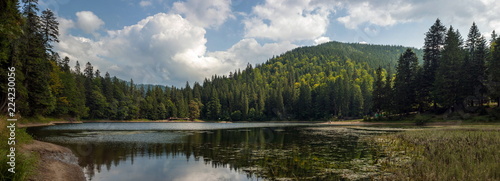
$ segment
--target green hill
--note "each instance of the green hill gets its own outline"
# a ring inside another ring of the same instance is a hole
[[[316,46],[302,47],[294,49],[253,68],[249,65],[245,70],[232,73],[228,76],[215,76],[203,83],[202,101],[205,106],[203,113],[204,117],[210,119],[249,120],[289,119],[321,119],[335,117],[360,117],[371,112],[372,103],[371,96],[374,70],[380,66],[385,68],[394,67],[399,57],[407,48],[402,46],[372,45],[350,43],[330,42]],[[422,50],[415,50],[417,54],[422,55]],[[220,111],[216,108],[221,107]]]

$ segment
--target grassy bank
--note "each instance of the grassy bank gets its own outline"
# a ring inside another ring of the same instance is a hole
[[[1,175],[0,176],[0,180],[5,180],[22,181],[27,179],[33,172],[36,167],[36,163],[38,160],[37,155],[30,153],[21,153],[19,149],[20,149],[20,145],[24,144],[29,143],[33,140],[30,135],[26,134],[25,129],[16,128],[15,134],[15,138],[16,142],[14,147],[16,148],[15,155],[15,173],[12,173],[7,170],[11,167],[6,164],[10,160],[6,155],[10,154],[10,145],[8,145],[8,142],[10,131],[7,127],[8,122],[6,121],[7,117],[1,117],[0,126],[0,138],[1,142],[0,147],[0,164]]]
[[[479,125],[477,126],[466,126],[409,131],[393,134],[379,136],[371,139],[380,152],[378,162],[383,170],[392,174],[384,175],[385,179],[394,180],[500,180],[500,125]]]

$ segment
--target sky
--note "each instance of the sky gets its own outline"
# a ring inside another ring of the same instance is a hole
[[[311,46],[331,41],[407,46],[418,48],[423,46],[425,34],[438,17],[447,28],[451,25],[466,37],[470,27],[474,21],[483,35],[489,40],[492,30],[500,31],[500,4],[494,0],[103,0],[39,0],[40,10],[50,9],[56,13],[59,22],[60,42],[53,45],[61,57],[69,56],[73,66],[77,60],[83,66],[88,62],[101,72],[107,72],[124,80],[134,79],[134,83],[183,86],[188,82],[202,82],[213,75],[225,75],[238,69],[243,69],[249,64],[253,65],[263,63],[274,55],[279,55],[300,46]]]

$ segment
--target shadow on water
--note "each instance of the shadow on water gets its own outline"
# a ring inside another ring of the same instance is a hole
[[[378,168],[374,163],[375,155],[367,143],[360,141],[360,137],[383,133],[387,131],[342,127],[317,127],[296,126],[292,127],[269,127],[201,130],[165,130],[93,131],[73,129],[62,129],[32,128],[28,130],[37,139],[65,146],[71,149],[79,159],[79,164],[85,171],[88,180],[247,180],[286,180],[290,179],[311,180],[368,180],[379,173]]]

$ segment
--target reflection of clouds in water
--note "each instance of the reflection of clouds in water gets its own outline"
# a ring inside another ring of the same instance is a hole
[[[211,167],[211,163],[196,162],[198,164],[185,164],[186,167],[182,166],[181,168],[177,163],[176,165],[170,164],[175,172],[179,174],[174,178],[170,178],[174,181],[199,181],[232,180],[256,180],[256,178],[250,178],[252,179],[247,178],[246,174],[238,172],[232,170],[228,167],[219,167],[215,168]],[[188,161],[194,161],[192,158]]]
[[[122,163],[118,165],[119,169],[112,169],[107,172],[101,172],[93,177],[92,180],[99,180],[103,181],[110,180],[161,180],[184,181],[195,181],[228,180],[258,180],[254,177],[250,178],[249,179],[245,173],[235,171],[227,167],[218,167],[216,168],[212,167],[210,163],[195,161],[194,157],[190,157],[187,161],[185,155],[181,154],[176,156],[164,156],[152,158],[147,156],[134,158],[134,164],[128,164]]]

